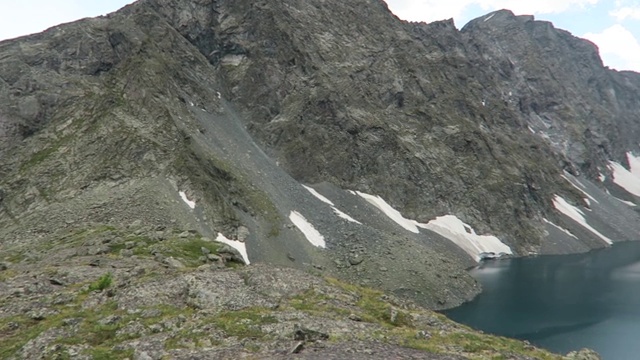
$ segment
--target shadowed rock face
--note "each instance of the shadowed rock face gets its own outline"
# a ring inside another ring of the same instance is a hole
[[[416,298],[431,307],[452,307],[480,291],[463,269],[475,263],[451,242],[427,230],[409,234],[361,199],[340,189],[379,195],[408,218],[425,223],[440,215],[453,214],[482,234],[495,234],[518,255],[543,252],[568,252],[604,246],[585,229],[570,246],[543,246],[549,230],[543,219],[568,227],[574,226],[552,208],[556,193],[579,207],[584,195],[561,176],[565,170],[601,185],[598,174],[609,174],[608,160],[626,163],[626,152],[637,152],[640,75],[604,69],[593,45],[543,22],[501,11],[473,21],[459,32],[449,20],[430,24],[401,22],[379,0],[331,1],[212,1],[142,0],[111,15],[56,27],[38,35],[0,42],[0,250],[36,262],[47,256],[46,242],[80,229],[140,222],[149,229],[174,228],[215,239],[219,232],[232,240],[245,241],[251,261],[308,268]],[[288,219],[297,210],[325,236],[327,250],[316,250]],[[315,184],[345,211],[357,217],[362,227],[337,218],[330,207],[307,192],[299,183]],[[631,226],[616,240],[630,240],[637,231]],[[631,209],[623,209],[625,219],[638,219]],[[196,204],[193,209],[182,201],[179,192]],[[144,236],[161,238],[150,229]]]

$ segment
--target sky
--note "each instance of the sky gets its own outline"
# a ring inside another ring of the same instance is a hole
[[[462,28],[469,20],[499,9],[509,9],[518,15],[525,14],[535,15],[536,19],[551,21],[555,26],[569,31],[576,36],[591,40],[598,46],[605,65],[618,70],[632,70],[640,72],[640,0],[386,0],[391,11],[401,19],[428,22],[453,18],[457,27]],[[0,40],[7,39],[42,31],[52,26],[86,17],[102,15],[116,10],[133,1],[131,0],[0,0]]]

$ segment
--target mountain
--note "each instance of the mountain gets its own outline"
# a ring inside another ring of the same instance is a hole
[[[382,0],[326,1],[141,0],[113,14],[54,27],[42,33],[0,43],[0,255],[6,280],[34,272],[35,278],[62,277],[67,288],[87,283],[110,270],[124,290],[111,295],[121,311],[136,271],[136,261],[147,271],[173,279],[177,274],[161,272],[195,263],[219,262],[220,256],[210,253],[223,243],[227,260],[259,266],[292,267],[383,290],[433,309],[452,307],[475,296],[481,288],[464,270],[489,257],[580,252],[640,238],[640,120],[640,74],[604,68],[594,44],[542,22],[504,10],[485,15],[457,30],[451,21],[411,24],[393,17]],[[1,294],[14,294],[21,282],[7,282]],[[15,302],[14,295],[5,295],[0,301]]]

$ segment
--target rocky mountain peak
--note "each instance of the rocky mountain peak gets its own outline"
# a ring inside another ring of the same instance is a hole
[[[502,9],[487,14],[481,17],[479,17],[468,22],[461,30],[462,32],[481,31],[488,31],[494,28],[508,28],[523,27],[536,20],[533,15],[521,15],[517,16],[511,11],[506,9]]]
[[[400,22],[381,0],[334,1],[322,0],[212,1],[142,0],[110,15],[55,27],[41,34],[0,43],[0,253],[8,267],[25,276],[29,268],[64,267],[65,263],[96,267],[106,260],[116,268],[144,259],[149,269],[218,264],[217,246],[233,247],[243,262],[299,268],[382,289],[432,308],[451,307],[474,296],[480,290],[465,269],[489,257],[579,252],[639,237],[637,176],[639,127],[638,120],[640,77],[634,73],[604,69],[594,46],[546,23],[500,11],[473,20],[460,32],[448,21],[429,24]]]

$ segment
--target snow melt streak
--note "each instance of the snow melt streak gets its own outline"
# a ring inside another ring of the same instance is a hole
[[[561,196],[555,195],[553,202],[555,208],[559,211],[572,219],[596,235],[609,244],[613,244],[612,240],[605,236],[589,225],[587,223],[582,212],[577,207],[573,206],[567,202]]]
[[[546,223],[552,226],[570,236],[574,238],[578,239],[576,236],[566,229],[563,228],[553,223],[546,219],[543,219],[545,223]]]
[[[301,214],[296,211],[292,211],[289,216],[290,219],[293,223],[305,236],[310,243],[317,247],[326,248],[326,244],[324,238]]]
[[[237,250],[241,255],[246,264],[249,265],[250,263],[247,252],[246,248],[246,244],[243,242],[227,239],[222,233],[218,233],[216,240],[218,242],[224,243],[232,247]]]
[[[313,195],[321,201],[328,204],[332,206],[334,206],[334,203],[319,193],[314,189],[308,186],[304,185],[301,185]]]
[[[400,212],[396,210],[387,203],[381,197],[368,194],[357,191],[356,193],[370,203],[379,209],[387,216],[392,220],[407,230],[414,233],[419,233],[417,225],[418,224],[415,220],[411,220],[404,218]]]
[[[195,209],[196,203],[195,201],[192,201],[188,199],[185,192],[181,191],[180,190],[179,194],[182,199],[191,209]]]
[[[581,182],[576,179],[575,182],[577,183],[575,183],[569,178],[565,175],[561,176],[567,181],[575,188],[584,194],[587,198],[585,198],[586,202],[590,207],[590,200],[594,201],[595,203],[599,203],[596,199],[584,190],[581,188],[585,186]]]
[[[334,203],[319,193],[314,189],[305,185],[301,185],[306,189],[313,195],[321,201],[331,206],[334,212],[337,216],[346,220],[354,223],[361,224],[360,222],[352,218],[352,217],[345,213],[341,211],[335,207]]]

